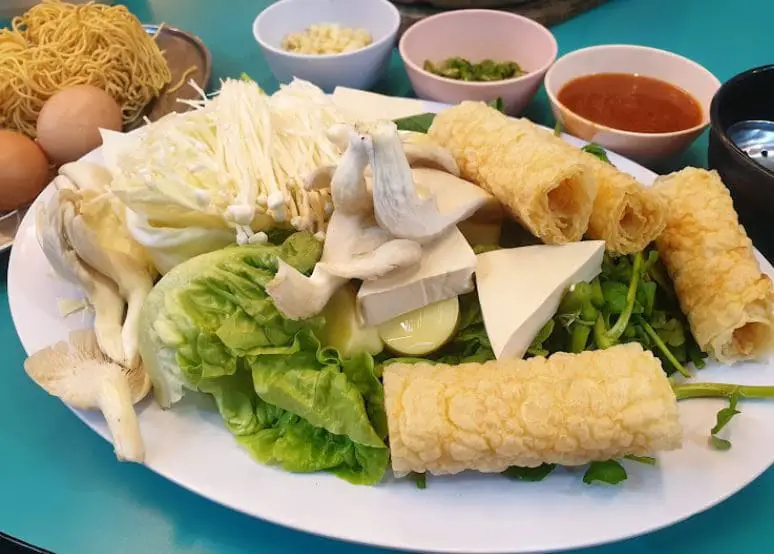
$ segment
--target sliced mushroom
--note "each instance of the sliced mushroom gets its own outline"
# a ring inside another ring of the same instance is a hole
[[[63,190],[56,190],[53,195],[48,206],[42,203],[38,207],[36,214],[36,230],[39,243],[47,259],[57,274],[62,278],[79,287],[84,291],[95,314],[94,328],[99,346],[106,356],[117,363],[123,363],[125,358],[122,337],[122,327],[125,304],[115,283],[83,262],[65,239],[65,232],[60,206],[67,202],[67,197],[73,195],[73,191]]]
[[[139,363],[139,316],[144,300],[153,288],[153,276],[145,258],[131,256],[131,249],[114,248],[106,249],[100,243],[100,228],[90,224],[88,217],[84,214],[68,210],[65,216],[64,226],[70,243],[84,261],[116,284],[120,295],[127,303],[127,309],[121,332],[124,349],[124,364],[128,367],[136,367]],[[102,206],[102,210],[111,210],[110,205]],[[114,240],[121,241],[127,238],[118,236]],[[110,217],[109,213],[103,217]]]
[[[152,288],[155,271],[145,251],[131,236],[108,188],[110,174],[98,166],[82,162],[76,162],[62,167],[55,181],[56,190],[47,209],[38,211],[39,239],[47,256],[57,272],[64,278],[82,287],[86,292],[96,312],[95,328],[99,342],[106,354],[117,363],[131,367],[139,365],[139,313],[145,298]],[[116,332],[122,344],[119,349],[116,344]],[[128,303],[128,309],[124,320],[123,310]]]
[[[359,134],[355,132],[353,128],[338,124],[333,127],[338,130],[334,133],[340,141],[342,133],[347,132],[347,146],[337,166],[323,166],[314,171],[306,177],[304,185],[308,190],[330,188],[333,206],[335,210],[348,214],[367,214],[372,212],[373,208],[372,196],[366,185],[364,174],[369,162],[368,153]],[[329,134],[334,132],[329,130]]]
[[[31,379],[50,394],[59,398],[66,404],[78,409],[91,410],[98,409],[104,414],[112,437],[116,456],[121,460],[140,462],[144,460],[144,446],[136,414],[133,405],[143,399],[150,391],[150,379],[142,367],[128,370],[108,360],[101,351],[93,330],[82,330],[70,333],[69,343],[62,341],[35,353],[25,361],[24,368]]]
[[[266,291],[279,311],[291,320],[305,319],[320,313],[336,290],[351,279],[369,280],[379,278],[401,267],[406,267],[418,262],[421,256],[421,247],[418,243],[407,240],[395,240],[381,228],[369,224],[369,219],[361,216],[343,214],[337,210],[331,217],[321,259],[315,267],[310,277],[306,277],[291,266],[281,262],[275,278],[267,284]]]
[[[402,147],[410,167],[424,167],[442,170],[457,177],[461,176],[459,167],[453,155],[446,149],[434,141],[427,134],[412,132],[405,132],[399,132]]]
[[[373,183],[374,212],[378,224],[396,238],[409,239],[423,244],[432,241],[460,221],[466,219],[485,202],[481,199],[474,199],[459,206],[455,210],[445,213],[440,212],[433,197],[424,198],[418,193],[408,161],[402,147],[396,125],[389,121],[380,121],[361,130],[369,152]]]

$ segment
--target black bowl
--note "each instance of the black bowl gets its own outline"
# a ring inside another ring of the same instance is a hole
[[[723,181],[730,190],[740,221],[755,245],[768,260],[774,261],[774,173],[757,163],[731,141],[727,134],[728,128],[736,122],[750,120],[765,120],[774,121],[774,65],[767,65],[749,70],[732,78],[722,85],[713,98],[710,109],[711,121],[708,156],[709,167],[718,171]]]

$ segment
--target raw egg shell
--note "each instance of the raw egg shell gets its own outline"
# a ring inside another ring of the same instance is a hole
[[[38,145],[25,135],[10,131],[0,130],[0,213],[15,210],[31,203],[49,182],[50,173],[48,161]]]
[[[37,139],[46,154],[56,164],[68,163],[79,159],[102,144],[99,128],[117,131],[122,130],[122,113],[120,107],[111,96],[101,89],[88,85],[79,85],[59,91],[45,103],[39,115],[37,123]]]

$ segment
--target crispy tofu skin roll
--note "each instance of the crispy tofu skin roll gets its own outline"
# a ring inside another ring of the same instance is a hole
[[[656,242],[659,253],[673,281],[682,310],[686,314],[693,334],[700,347],[716,360],[728,364],[747,359],[759,359],[771,352],[774,339],[773,293],[771,279],[762,273],[753,251],[752,243],[739,221],[729,192],[716,172],[693,168],[687,168],[660,178],[655,186],[668,202],[666,228]]]
[[[590,154],[580,152],[595,176],[597,192],[586,235],[591,238],[605,241],[607,250],[621,254],[629,254],[641,251],[662,233],[666,222],[666,201],[651,187],[646,187],[638,182],[632,177]]]
[[[682,441],[676,398],[659,361],[635,342],[604,350],[571,354],[559,353],[547,358],[516,359],[458,365],[394,364],[384,367],[384,382],[393,471],[399,476],[411,472],[428,472],[436,475],[453,474],[466,470],[500,472],[511,466],[535,467],[545,462],[572,466],[629,455],[647,455],[679,448]]]
[[[596,191],[591,171],[576,157],[567,156],[563,148],[555,144],[547,132],[545,137],[536,135],[522,125],[480,102],[464,102],[437,114],[428,134],[453,154],[464,178],[478,185],[497,198],[504,206],[527,230],[547,244],[561,244],[580,240],[587,229]]]
[[[666,202],[652,187],[646,187],[637,181],[630,175],[589,153],[584,152],[551,133],[551,140],[566,152],[568,157],[578,157],[591,171],[595,181],[596,195],[590,217],[586,237],[605,241],[607,250],[620,254],[629,254],[639,252],[659,236],[665,227],[666,213]],[[527,119],[517,119],[519,125],[541,135],[549,134],[544,130]]]

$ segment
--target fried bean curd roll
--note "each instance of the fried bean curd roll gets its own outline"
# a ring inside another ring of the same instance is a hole
[[[664,200],[653,187],[646,187],[624,172],[590,154],[580,152],[594,174],[597,187],[597,193],[588,226],[587,237],[605,241],[608,250],[620,254],[629,254],[641,251],[661,234],[665,226],[667,206]]]
[[[658,359],[635,342],[598,351],[588,351],[577,354],[558,353],[548,358],[512,359],[452,366],[441,364],[390,364],[383,371],[393,470],[398,477],[407,473],[455,474],[462,471],[501,472],[511,466],[536,467],[545,462],[573,466],[631,455],[644,456],[679,448],[682,440],[676,397]]]
[[[483,103],[465,102],[437,114],[428,134],[453,154],[460,168],[462,177],[476,184],[497,198],[510,213],[532,234],[547,244],[561,244],[580,240],[587,229],[596,193],[592,171],[576,156],[568,156],[566,150],[554,142],[550,134],[540,135]]]
[[[593,239],[604,240],[609,251],[620,254],[629,254],[641,251],[661,234],[665,226],[666,212],[666,202],[652,187],[647,187],[640,183],[630,175],[590,153],[584,152],[550,133],[551,141],[567,152],[567,156],[578,157],[591,171],[595,181],[596,193],[590,217],[586,236]],[[526,119],[517,119],[517,123],[525,130],[530,130],[541,135],[550,135],[545,130]]]
[[[754,253],[752,243],[740,223],[729,192],[716,172],[693,168],[686,168],[658,179],[656,189],[666,198],[668,209],[665,230],[656,242],[659,253],[673,281],[680,305],[687,317],[693,334],[699,346],[713,358],[727,364],[750,359],[759,359],[770,353],[774,344],[774,291],[770,278],[762,272]]]

